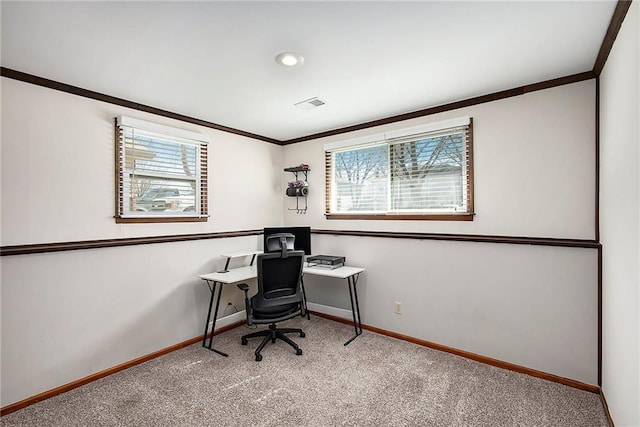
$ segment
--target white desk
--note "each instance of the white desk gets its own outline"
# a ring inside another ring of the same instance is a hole
[[[249,252],[237,252],[227,253],[221,254],[221,257],[223,257],[227,259],[223,270],[228,270],[229,264],[232,258],[237,258],[250,256],[252,257],[249,265],[252,266],[254,262],[256,257],[259,254],[263,252],[261,251],[253,251]]]
[[[222,291],[222,285],[238,283],[250,280],[257,277],[257,265],[250,265],[229,270],[225,272],[217,272],[201,275],[198,277],[205,281],[209,287],[211,294],[208,312],[204,330],[202,346],[226,357],[229,355],[218,350],[213,348],[213,341],[220,300]],[[345,266],[333,269],[318,267],[310,267],[305,265],[303,268],[303,275],[312,275],[337,278],[340,279],[347,279],[348,284],[355,331],[355,335],[344,344],[346,346],[358,336],[362,334],[362,326],[360,318],[359,306],[356,286],[360,273],[365,272],[364,268]],[[207,336],[209,332],[209,324],[211,317],[215,299],[215,310],[213,314],[213,318],[210,339],[207,345]],[[302,283],[303,304],[308,316],[308,311],[306,308],[306,295],[304,289],[304,281]]]

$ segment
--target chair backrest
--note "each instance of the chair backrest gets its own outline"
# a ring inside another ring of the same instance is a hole
[[[261,305],[265,307],[289,304],[301,301],[302,297],[300,284],[303,270],[304,251],[298,250],[288,250],[293,247],[293,235],[283,233],[282,235],[276,234],[268,242],[267,248],[274,251],[257,255],[257,268],[258,292],[255,296],[263,300]],[[278,243],[270,246],[271,240]]]
[[[265,252],[280,252],[283,258],[287,257],[287,252],[294,250],[295,236],[290,233],[278,233],[270,235],[266,238]]]

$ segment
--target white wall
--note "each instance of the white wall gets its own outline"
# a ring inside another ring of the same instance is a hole
[[[265,224],[282,224],[282,147],[28,84],[2,77],[2,246],[11,245],[259,229]],[[195,337],[203,333],[209,298],[208,288],[197,276],[220,268],[224,264],[219,253],[261,248],[261,236],[233,238],[1,257],[2,407],[86,376]],[[205,223],[148,224],[116,224],[114,220],[114,137],[113,118],[122,114],[209,134],[212,140],[209,153],[209,221]],[[242,292],[227,288],[224,295],[242,309]]]
[[[316,228],[430,232],[586,239],[594,239],[595,219],[595,80],[581,82],[407,121],[313,141],[285,146],[284,166],[292,166],[305,163],[310,165],[309,182],[309,212],[305,215],[297,215],[285,210],[285,223],[310,223]],[[324,182],[325,178],[323,144],[330,142],[467,115],[473,116],[474,148],[475,218],[473,222],[437,221],[357,221],[325,220]],[[294,206],[295,200],[287,197],[284,201],[285,209]],[[293,180],[293,175],[289,174],[283,180]]]
[[[264,221],[281,223],[281,182],[282,148],[276,145],[129,109],[9,79],[2,77],[2,246],[52,242],[254,229],[262,228]],[[207,134],[212,140],[209,149],[209,221],[201,223],[161,224],[116,224],[114,220],[114,116],[125,115]]]
[[[586,239],[595,239],[595,81],[590,80],[400,123],[284,147],[284,165],[289,166],[305,163],[311,165],[309,211],[304,216],[285,211],[285,224],[308,224],[317,229],[398,231]],[[316,235],[312,236],[313,252],[345,255],[349,264],[367,267],[360,284],[363,323],[590,384],[597,385],[597,250],[593,249],[361,237]],[[473,222],[326,220],[324,216],[324,159],[323,146],[326,142],[456,117],[470,114],[474,119],[474,157],[476,217]],[[349,308],[345,285],[311,277],[305,281],[311,303]],[[394,314],[395,301],[403,302],[403,315]],[[284,198],[285,209],[295,200]]]
[[[358,282],[362,323],[376,327],[594,385],[597,381],[597,250],[485,243],[467,243],[345,236],[312,235],[313,252],[346,255],[349,264],[366,267]],[[350,310],[347,284],[335,280],[309,276],[304,279],[309,302]],[[402,302],[402,315],[394,314],[394,302]]]
[[[238,251],[257,246],[261,236],[251,236],[242,238],[208,240],[2,257],[2,407],[195,337],[203,333],[210,294],[206,283],[198,279],[198,275],[215,271],[223,266],[218,254],[228,251]],[[234,295],[235,287],[227,287],[222,302],[229,296],[239,310],[244,308],[241,295]]]
[[[600,198],[601,240],[603,247],[603,389],[615,426],[640,426],[640,289],[640,152],[639,148],[640,134],[640,82],[640,7],[635,0],[631,5],[600,78],[600,137],[601,187]]]
[[[310,225],[314,228],[463,233],[594,239],[594,81],[588,81],[383,127],[390,129],[469,114],[474,117],[475,143],[476,221],[463,223],[423,221],[328,221],[324,219],[324,142],[381,130],[379,129],[281,147],[2,78],[2,245],[253,229],[284,223]],[[367,268],[360,285],[364,323],[592,384],[597,377],[595,250],[313,235],[314,252],[344,253],[349,261]],[[20,256],[2,257],[2,407],[9,404],[201,334],[209,292],[196,276],[219,267],[219,252],[259,248],[259,236]],[[119,113],[212,134],[210,162],[210,222],[194,224],[115,224],[113,220],[113,118]],[[293,200],[282,196],[283,183],[292,178],[281,169],[301,163],[311,164],[309,213],[300,216],[287,210]],[[348,307],[343,284],[310,279],[308,287],[313,302]],[[393,314],[393,301],[402,301],[405,313],[400,318]],[[85,177],[85,183],[79,187],[77,176]]]

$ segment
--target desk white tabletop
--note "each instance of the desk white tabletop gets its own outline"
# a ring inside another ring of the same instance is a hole
[[[306,265],[306,262],[302,272],[305,274],[316,275],[320,276],[340,278],[345,279],[365,271],[365,269],[360,267],[347,266],[343,266],[333,269],[322,267],[313,266],[311,267]]]
[[[224,273],[220,272],[216,272],[200,275],[199,278],[210,281],[214,281],[225,284],[236,283],[252,279],[257,277],[257,265],[235,268],[231,269]],[[318,267],[310,267],[305,264],[303,270],[303,274],[315,275],[319,276],[330,277],[345,279],[365,271],[365,269],[360,267],[344,266],[333,269]]]
[[[220,272],[216,272],[200,275],[198,277],[204,280],[213,281],[225,284],[229,284],[249,280],[257,277],[257,269],[256,264],[252,266],[247,266],[231,269],[224,273]]]

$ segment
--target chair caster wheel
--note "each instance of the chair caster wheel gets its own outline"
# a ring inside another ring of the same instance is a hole
[[[298,348],[296,351],[296,355],[302,355],[303,353],[302,349]]]
[[[255,356],[255,361],[259,361],[258,362],[262,360],[262,355],[259,355],[259,354]]]
[[[302,338],[306,337],[306,334],[304,332],[300,332],[300,335],[298,335]]]
[[[246,339],[241,339],[241,343],[242,345],[246,345],[248,344],[248,340]]]

